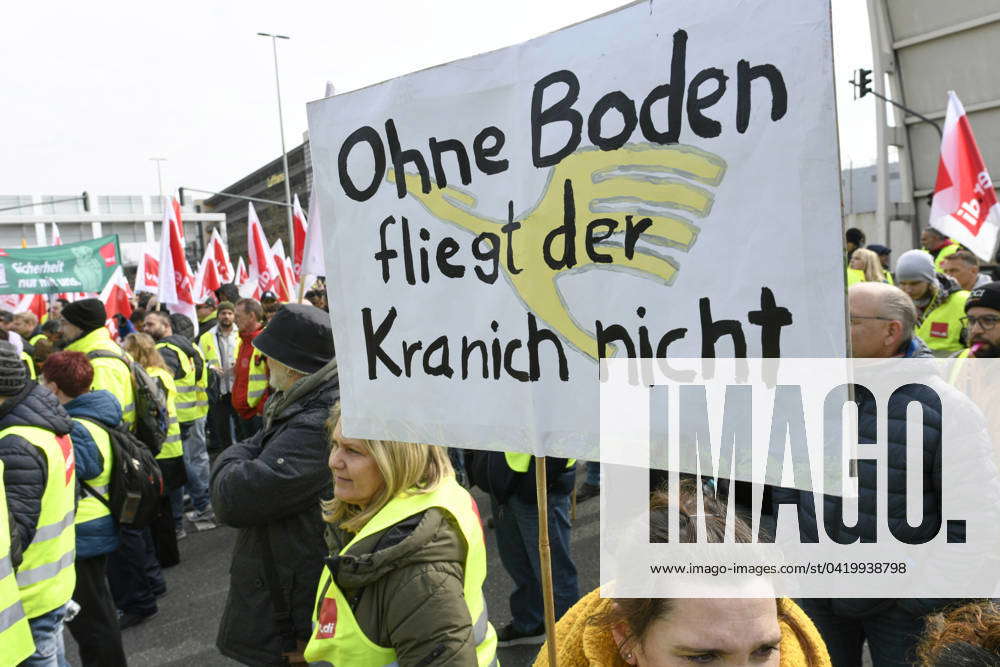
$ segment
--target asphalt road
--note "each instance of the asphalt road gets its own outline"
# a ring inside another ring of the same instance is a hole
[[[159,613],[144,623],[124,631],[123,639],[130,666],[135,667],[168,666],[211,666],[240,664],[221,655],[215,647],[215,638],[229,583],[228,569],[236,531],[227,527],[196,533],[189,525],[189,536],[180,543],[181,564],[164,571],[169,592],[159,600]],[[573,555],[578,567],[581,593],[591,590],[598,585],[599,515],[597,498],[579,505],[573,532]],[[486,596],[491,621],[498,629],[510,620],[508,597],[513,585],[500,563],[493,531],[487,529],[488,573]],[[499,650],[499,658],[503,667],[521,667],[532,663],[539,647],[520,647]],[[66,632],[67,654],[72,665],[80,665],[77,650],[70,634]],[[475,492],[484,521],[490,515],[490,504],[483,494]]]

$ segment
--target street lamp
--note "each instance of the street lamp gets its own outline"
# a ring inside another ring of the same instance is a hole
[[[286,207],[289,248],[294,244],[294,239],[292,209],[292,201],[290,189],[290,181],[283,125],[283,118],[281,100],[280,85],[276,45],[278,39],[288,40],[290,37],[282,35],[258,32],[257,35],[271,38],[275,65],[275,74],[281,143],[285,190],[286,199],[288,206]]]
[[[167,158],[161,157],[151,157],[150,160],[156,162],[157,172],[159,191],[160,201],[162,205],[163,195],[162,179],[161,168],[161,162],[167,161]]]

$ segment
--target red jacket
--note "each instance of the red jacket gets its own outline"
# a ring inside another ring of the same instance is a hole
[[[254,354],[260,354],[252,344],[253,339],[262,332],[263,326],[249,334],[238,332],[241,342],[239,346],[234,372],[234,380],[231,397],[233,408],[242,419],[250,419],[258,415],[262,414],[268,395],[267,393],[257,405],[250,407],[247,400],[247,395],[249,380],[251,359]]]

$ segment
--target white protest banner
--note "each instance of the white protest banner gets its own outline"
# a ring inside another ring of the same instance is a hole
[[[356,437],[384,438],[588,458],[598,457],[599,357],[845,356],[845,335],[839,180],[829,1],[763,0],[690,3],[663,0],[637,3],[520,45],[465,59],[309,104],[309,122],[315,186],[318,190],[342,393],[344,432]]]

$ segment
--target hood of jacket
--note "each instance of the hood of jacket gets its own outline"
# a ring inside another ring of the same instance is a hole
[[[194,357],[195,353],[194,347],[189,339],[179,334],[172,334],[172,335],[164,337],[158,342],[167,343],[171,344],[181,349],[189,358]]]
[[[563,615],[556,626],[558,665],[569,667],[626,667],[627,663],[622,659],[610,630],[588,622],[592,616],[606,612],[612,603],[611,599],[599,597],[599,589],[594,589]],[[780,667],[831,667],[831,661],[821,636],[807,615],[789,598],[777,598],[778,614],[781,631]],[[542,647],[533,667],[549,667],[547,645]]]
[[[353,538],[353,534],[332,526],[327,527],[327,541],[332,555],[325,559],[341,590],[356,590],[372,584],[393,571],[407,566],[424,563],[454,562],[464,565],[465,547],[457,527],[452,524],[449,515],[437,508],[430,508],[424,512],[412,516],[383,531],[367,537],[350,547],[345,554],[339,555],[344,546]]]
[[[29,380],[23,390],[18,394],[7,399],[0,407],[0,429],[12,426],[35,426],[49,430],[60,436],[70,433],[72,426],[72,420],[55,395],[35,382]]]
[[[102,424],[110,428],[118,426],[122,420],[122,410],[115,396],[106,390],[95,390],[82,394],[63,406],[71,417],[85,418]]]

